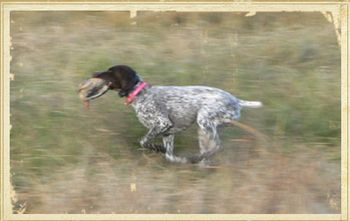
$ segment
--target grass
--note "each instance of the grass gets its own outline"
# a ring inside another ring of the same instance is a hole
[[[156,157],[151,155],[147,161],[138,149],[138,140],[146,131],[137,120],[132,109],[124,106],[123,99],[119,99],[116,93],[111,92],[92,103],[91,111],[85,111],[77,95],[77,87],[81,81],[89,77],[93,72],[103,70],[115,64],[127,64],[134,68],[144,79],[154,85],[206,85],[224,89],[242,99],[263,101],[264,107],[257,110],[243,109],[241,122],[259,130],[268,136],[271,143],[262,147],[270,151],[282,151],[285,156],[274,156],[263,162],[249,154],[254,145],[248,134],[235,127],[221,131],[226,153],[219,160],[226,163],[240,159],[236,154],[246,160],[243,165],[252,158],[259,168],[243,167],[238,174],[245,174],[242,185],[250,183],[255,173],[262,173],[269,162],[279,164],[281,158],[291,163],[281,167],[307,173],[310,168],[315,186],[325,180],[332,180],[334,174],[324,174],[318,179],[319,166],[295,165],[288,158],[293,156],[305,163],[314,161],[312,153],[321,154],[322,164],[332,167],[340,164],[340,51],[332,25],[319,13],[258,13],[250,18],[238,13],[210,13],[140,12],[136,18],[130,20],[128,12],[12,12],[11,17],[12,56],[11,73],[15,74],[15,81],[11,82],[11,169],[13,176],[13,184],[21,201],[25,199],[38,204],[28,204],[27,212],[50,211],[44,194],[40,194],[40,186],[45,186],[48,197],[56,196],[63,201],[58,203],[56,209],[65,208],[66,197],[60,198],[53,193],[62,180],[56,174],[71,177],[73,185],[80,186],[80,169],[86,172],[89,181],[106,168],[98,165],[105,163],[112,167],[109,176],[121,182],[136,182],[126,175],[133,172],[143,179],[145,190],[157,192],[151,181],[139,171],[150,171],[148,176],[166,180],[159,188],[175,192],[180,191],[179,186],[184,186],[185,190],[196,183],[204,190],[195,189],[207,204],[200,206],[198,197],[191,211],[186,211],[186,203],[180,209],[187,212],[218,211],[230,212],[239,210],[239,206],[231,202],[224,192],[247,193],[247,189],[237,183],[235,176],[241,165],[233,163],[232,171],[228,169],[220,170],[216,173],[193,172],[193,168],[182,169],[176,166],[172,167],[161,161],[152,166]],[[178,154],[186,154],[197,151],[196,130],[192,128],[176,138]],[[284,200],[285,210],[271,210],[293,212],[335,212],[331,208],[316,210],[306,206],[301,208]],[[183,195],[168,196],[164,192],[165,211],[178,211],[169,201],[181,201]],[[271,184],[257,174],[256,183],[268,192]],[[328,191],[320,187],[320,191],[314,194],[312,205]],[[278,183],[278,173],[270,168],[267,173],[270,178]],[[221,209],[209,204],[210,200],[228,203]],[[158,168],[173,168],[174,178]],[[168,183],[178,183],[175,175],[183,175],[183,183],[173,186]],[[259,211],[265,212],[272,209],[253,203]],[[340,179],[329,184],[335,192],[339,191],[337,183]],[[242,138],[250,141],[246,144],[229,141]],[[309,185],[295,177],[295,185]],[[250,198],[241,196],[241,200],[247,204],[251,203]],[[130,194],[125,198],[137,201]],[[80,202],[83,206],[92,199]],[[210,183],[217,181],[216,186],[211,187]],[[296,192],[303,194],[301,186]],[[222,192],[216,191],[223,184]],[[241,146],[247,149],[239,152]],[[71,211],[81,211],[80,207]],[[129,201],[124,205],[133,205]],[[150,196],[145,193],[144,199]],[[161,211],[160,206],[155,211]]]

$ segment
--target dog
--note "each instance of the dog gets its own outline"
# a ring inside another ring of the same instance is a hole
[[[111,89],[117,91],[120,97],[126,97],[126,104],[131,105],[134,109],[139,120],[148,130],[147,134],[140,140],[141,147],[161,152],[165,154],[166,161],[180,163],[198,163],[206,161],[219,150],[221,146],[217,128],[221,125],[227,124],[240,118],[240,111],[242,107],[257,108],[262,106],[261,101],[247,101],[239,99],[224,90],[205,86],[153,86],[143,81],[140,77],[131,67],[124,65],[117,65],[110,68],[106,71],[94,73],[92,77],[80,85],[79,92],[79,96],[84,102],[87,108],[90,101],[101,96]],[[196,122],[198,126],[199,154],[191,157],[182,157],[174,155],[174,135],[178,132],[185,130]],[[162,137],[163,145],[154,144],[153,141],[157,137]]]

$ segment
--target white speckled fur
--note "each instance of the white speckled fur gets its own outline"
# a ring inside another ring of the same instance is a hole
[[[239,100],[229,93],[220,89],[202,86],[152,86],[142,91],[136,98],[132,104],[139,120],[149,131],[142,139],[140,143],[143,147],[154,148],[151,144],[151,140],[160,135],[163,137],[163,145],[158,147],[160,151],[165,152],[166,159],[173,162],[178,162],[185,163],[190,162],[195,163],[207,159],[220,149],[220,140],[217,131],[217,126],[225,123],[229,123],[239,118],[241,107],[245,106],[250,107],[259,107],[262,103],[255,101],[247,101]],[[195,121],[198,125],[198,130],[200,151],[199,155],[191,158],[187,158],[175,156],[173,152],[174,148],[174,134],[191,126]]]

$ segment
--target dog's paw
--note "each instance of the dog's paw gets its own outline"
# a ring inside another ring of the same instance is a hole
[[[166,150],[162,145],[156,144],[147,144],[143,146],[145,148],[151,151],[156,152],[165,153],[166,151]]]
[[[196,155],[194,156],[188,157],[188,162],[194,164],[196,164],[202,161],[203,159],[204,158],[200,155]]]
[[[155,144],[152,149],[152,150],[156,152],[165,153],[166,151],[166,149],[161,145],[159,145]]]

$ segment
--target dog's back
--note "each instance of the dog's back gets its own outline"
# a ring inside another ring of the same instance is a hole
[[[220,89],[202,86],[154,86],[144,91],[144,93],[137,98],[133,104],[141,122],[147,121],[147,120],[154,111],[154,108],[158,109],[170,119],[174,124],[174,129],[182,130],[186,128],[196,121],[199,111],[205,111],[208,113],[208,117],[215,118],[223,118],[237,119],[240,115],[240,109],[239,100],[229,93]]]

